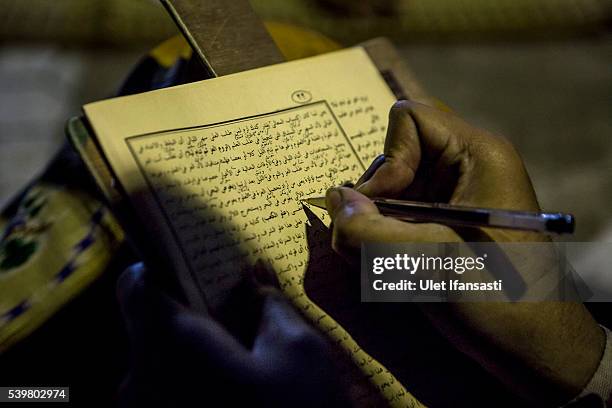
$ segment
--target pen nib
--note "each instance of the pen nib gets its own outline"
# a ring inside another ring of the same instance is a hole
[[[301,202],[313,206],[323,209],[326,209],[325,197],[317,197],[313,198],[301,199]]]

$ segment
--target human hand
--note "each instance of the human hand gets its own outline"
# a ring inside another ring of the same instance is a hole
[[[327,194],[327,207],[333,222],[332,244],[335,250],[350,259],[355,257],[362,242],[427,242],[494,241],[498,242],[547,241],[546,236],[531,232],[484,228],[453,228],[439,224],[407,223],[380,214],[368,197],[386,197],[435,202],[444,202],[456,205],[532,211],[540,210],[528,175],[519,155],[509,142],[484,130],[473,127],[455,115],[412,102],[400,101],[391,109],[383,162],[377,159],[357,183],[355,189],[341,188],[330,189]],[[587,382],[597,366],[604,343],[604,334],[582,304],[566,302],[517,303],[489,303],[422,304],[422,308],[437,328],[460,349],[526,398],[543,403],[561,403],[576,395]],[[521,265],[527,270],[534,265]]]
[[[197,314],[161,292],[148,281],[143,264],[137,264],[125,271],[118,283],[118,296],[132,347],[132,359],[131,370],[120,392],[121,406],[150,406],[189,407],[196,406],[305,407],[318,406],[327,407],[346,406],[346,402],[335,378],[335,369],[330,359],[328,343],[306,323],[278,291],[270,287],[258,287],[261,306],[260,318],[254,339],[246,346],[210,316]],[[252,308],[257,306],[252,304],[245,306]]]

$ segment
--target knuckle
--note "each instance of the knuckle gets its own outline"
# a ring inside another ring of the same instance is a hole
[[[504,152],[513,154],[517,154],[517,151],[515,147],[507,138],[497,135],[492,135],[492,137],[495,141],[496,146],[500,151],[504,151]]]
[[[412,113],[415,108],[415,103],[411,101],[407,100],[397,100],[392,106],[390,110],[390,118],[394,118]]]
[[[522,167],[522,159],[516,147],[507,139],[487,132],[481,136],[478,149],[481,152],[480,157],[486,160],[488,166],[492,166],[492,168],[505,169],[514,169],[518,167]]]
[[[289,348],[293,350],[299,350],[303,352],[319,352],[325,350],[327,345],[326,341],[319,335],[309,328],[305,327],[304,328],[292,331],[293,332],[287,334],[286,339],[286,343]]]
[[[510,167],[522,166],[522,159],[517,149],[510,141],[505,138],[501,137],[496,137],[496,141],[497,155],[498,156],[500,165],[507,168]]]

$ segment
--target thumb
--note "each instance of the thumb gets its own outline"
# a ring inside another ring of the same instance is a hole
[[[375,205],[369,198],[357,191],[346,187],[338,187],[327,190],[327,208],[333,223],[332,246],[338,252],[346,256],[355,255],[363,242],[453,242],[461,240],[456,233],[448,227],[438,224],[414,224],[383,216]]]
[[[338,222],[337,218],[358,215],[364,215],[368,214],[373,216],[378,215],[380,216],[378,209],[370,199],[361,193],[348,187],[339,187],[329,189],[326,194],[326,208],[333,222]]]

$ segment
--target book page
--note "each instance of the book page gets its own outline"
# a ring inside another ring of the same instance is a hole
[[[241,266],[260,259],[272,266],[286,295],[333,340],[342,346],[370,380],[393,406],[411,407],[420,405],[387,370],[365,352],[341,326],[305,294],[304,282],[307,269],[324,270],[329,266],[329,242],[321,239],[329,222],[326,212],[303,206],[301,199],[325,195],[327,189],[346,181],[356,181],[373,159],[383,151],[388,112],[395,98],[363,49],[354,48],[325,55],[153,92],[89,104],[83,107],[103,150],[121,185],[130,197],[143,222],[151,227],[179,276],[190,301],[196,306],[214,308],[223,303],[225,294],[239,282]],[[323,227],[313,228],[319,222]]]

